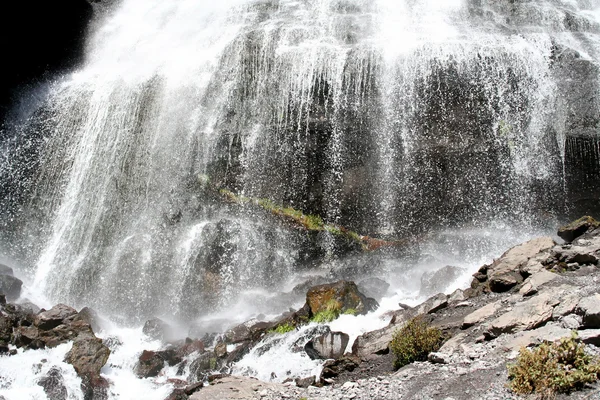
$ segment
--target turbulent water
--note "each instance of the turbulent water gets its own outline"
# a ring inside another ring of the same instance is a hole
[[[185,318],[209,313],[235,304],[246,289],[270,290],[296,272],[319,264],[324,257],[307,255],[305,235],[275,221],[254,208],[224,204],[207,186],[291,206],[357,232],[389,239],[457,230],[518,226],[522,232],[543,228],[571,211],[586,211],[586,202],[597,188],[579,184],[598,172],[598,62],[600,55],[600,0],[529,2],[487,0],[224,0],[214,3],[199,1],[123,0],[89,38],[85,65],[46,88],[12,132],[16,138],[3,144],[2,183],[14,189],[3,202],[6,241],[30,267],[31,291],[74,306],[92,305],[104,313],[125,319],[162,315]],[[335,240],[324,232],[316,239],[327,257]],[[475,251],[478,257],[487,252],[485,245]]]

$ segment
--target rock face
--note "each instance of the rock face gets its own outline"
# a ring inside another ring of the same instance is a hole
[[[357,314],[364,314],[375,309],[378,305],[376,301],[367,297],[359,291],[355,283],[348,281],[338,281],[338,282],[316,286],[310,289],[307,294],[306,302],[310,308],[311,315],[315,315],[322,311],[326,311],[331,302],[337,304],[338,310],[342,313],[350,309],[355,310]]]
[[[311,359],[337,359],[343,356],[349,341],[349,335],[341,332],[329,332],[311,340],[305,345],[304,349]]]
[[[570,243],[571,242],[580,236],[599,227],[600,227],[600,222],[596,221],[593,217],[589,216],[584,216],[562,227],[560,227],[557,233],[565,242]]]

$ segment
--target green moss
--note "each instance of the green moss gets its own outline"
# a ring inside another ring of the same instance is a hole
[[[345,310],[343,314],[348,315],[357,315],[357,310],[352,308],[348,308],[350,309]]]
[[[216,369],[216,365],[217,359],[215,358],[210,358],[209,361],[209,365],[211,370],[215,370]]]
[[[321,323],[327,323],[332,321],[338,318],[341,312],[342,305],[335,299],[330,299],[326,304],[325,309],[315,314],[311,320],[312,322]]]
[[[284,334],[292,331],[295,330],[295,326],[292,324],[288,322],[285,323],[280,325],[268,331],[269,333]]]
[[[543,398],[551,398],[556,393],[567,393],[584,387],[585,385],[596,381],[600,373],[600,363],[591,356],[585,353],[585,346],[578,342],[575,331],[570,338],[563,338],[557,343],[549,344],[545,343],[531,350],[525,348],[521,349],[516,363],[508,366],[510,387],[515,393],[522,394],[536,393]]]
[[[419,316],[409,321],[400,329],[394,332],[389,347],[395,357],[394,363],[394,367],[398,368],[416,361],[426,361],[429,353],[437,351],[440,348],[443,341],[442,333],[439,329],[431,327],[424,321]]]

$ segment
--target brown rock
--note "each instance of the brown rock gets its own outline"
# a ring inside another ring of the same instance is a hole
[[[559,237],[560,237],[568,243],[571,242],[580,236],[596,228],[600,227],[600,222],[596,221],[593,217],[589,216],[584,216],[560,228],[557,233]]]
[[[39,313],[37,316],[35,324],[39,329],[45,330],[49,330],[54,328],[62,324],[68,318],[77,315],[77,311],[75,309],[64,304],[58,304],[51,308],[50,310]]]
[[[359,291],[355,283],[350,281],[339,281],[334,283],[316,286],[310,289],[307,294],[306,302],[310,308],[311,315],[327,310],[333,302],[339,310],[342,313],[350,309],[354,310],[361,315],[373,310],[378,306],[377,302],[373,299],[369,299]]]
[[[65,362],[66,362],[72,365],[79,376],[98,377],[101,369],[105,364],[110,354],[109,348],[103,344],[101,339],[97,338],[83,338],[85,339],[76,340],[71,349],[65,356]]]

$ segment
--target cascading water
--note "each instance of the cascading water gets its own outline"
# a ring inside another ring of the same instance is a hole
[[[298,209],[358,232],[391,239],[499,222],[524,224],[523,230],[545,227],[545,221],[568,213],[571,199],[570,179],[577,174],[567,160],[587,157],[578,150],[584,140],[594,157],[587,171],[598,171],[598,62],[600,55],[600,1],[515,2],[475,0],[402,0],[228,0],[209,5],[200,1],[124,0],[90,38],[84,66],[55,83],[25,123],[15,128],[15,135],[38,137],[40,156],[21,165],[10,161],[26,150],[18,139],[5,143],[2,182],[23,178],[17,185],[22,195],[4,199],[4,221],[21,218],[8,241],[26,249],[19,256],[34,264],[32,288],[53,300],[79,306],[91,304],[102,312],[136,322],[153,315],[199,316],[235,303],[241,290],[270,288],[316,262],[306,251],[306,235],[275,220],[254,207],[229,204],[219,197],[218,189]],[[331,255],[332,235],[323,231],[316,240]]]

